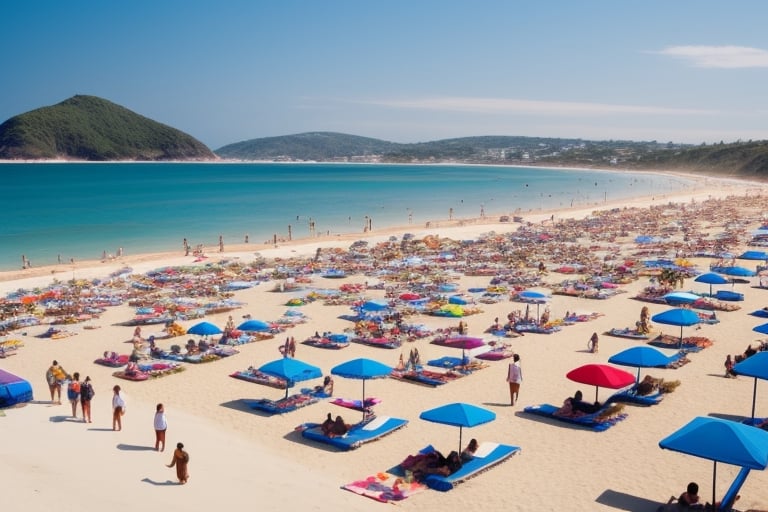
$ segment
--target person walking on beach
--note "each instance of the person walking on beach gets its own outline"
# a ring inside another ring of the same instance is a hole
[[[113,390],[114,394],[112,399],[113,417],[113,431],[120,431],[122,427],[122,416],[124,415],[126,407],[126,403],[124,399],[120,394],[121,388],[119,385],[114,385]]]
[[[156,412],[154,416],[154,428],[156,436],[155,445],[155,451],[164,451],[166,434],[167,427],[167,423],[163,403],[158,403],[156,407]]]
[[[182,485],[187,483],[189,477],[188,470],[189,455],[184,449],[183,443],[179,442],[174,451],[172,462],[166,466],[170,468],[176,466],[176,472],[179,483]]]
[[[590,352],[592,353],[596,353],[598,352],[598,348],[599,338],[597,332],[593,332],[593,333],[588,343],[588,347]]]
[[[61,404],[61,390],[62,382],[66,376],[66,373],[56,360],[53,360],[51,365],[46,372],[46,380],[49,387],[51,399],[51,403]]]
[[[67,387],[67,396],[69,401],[71,405],[72,413],[72,418],[77,418],[77,405],[80,400],[81,390],[80,381],[79,383],[80,374],[76,371],[72,376]]]
[[[513,355],[513,362],[509,364],[507,380],[509,384],[510,400],[511,405],[514,406],[515,402],[518,398],[519,390],[523,379],[520,364],[519,365],[520,357],[517,353]]]
[[[80,384],[80,399],[82,412],[83,422],[91,423],[91,401],[95,394],[92,386],[90,377],[86,376],[85,380]]]

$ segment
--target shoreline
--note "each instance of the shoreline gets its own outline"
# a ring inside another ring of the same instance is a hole
[[[390,237],[409,233],[421,237],[441,231],[469,232],[475,227],[478,234],[492,230],[505,232],[513,230],[525,223],[542,223],[552,219],[583,219],[594,212],[611,210],[620,207],[650,207],[668,203],[679,203],[753,194],[768,194],[768,182],[727,178],[713,178],[705,175],[651,171],[652,174],[683,177],[697,181],[703,187],[692,190],[656,196],[644,195],[629,199],[617,199],[577,206],[512,212],[515,217],[521,217],[523,222],[500,221],[501,216],[509,216],[511,212],[488,212],[483,217],[447,218],[427,221],[423,224],[398,225],[358,232],[323,234],[290,239],[278,239],[277,245],[269,242],[226,244],[222,253],[216,245],[204,246],[203,251],[210,262],[233,258],[253,258],[257,254],[268,258],[282,255],[286,257],[303,247],[301,254],[305,256],[313,253],[316,248],[329,248],[363,239],[368,240],[384,241]],[[192,255],[186,257],[183,252],[165,251],[142,253],[109,258],[105,260],[90,259],[37,266],[24,269],[0,271],[0,283],[26,279],[38,280],[45,278],[68,280],[70,272],[76,278],[96,278],[102,271],[104,276],[126,266],[150,270],[152,262],[164,267],[163,261],[173,261],[175,265],[189,264],[196,259]],[[580,170],[598,171],[598,169],[568,168],[568,170]]]

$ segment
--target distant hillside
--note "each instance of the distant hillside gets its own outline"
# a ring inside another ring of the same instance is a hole
[[[56,105],[41,108],[10,118],[0,126],[0,159],[70,159],[94,161],[117,160],[213,160],[217,157],[203,144],[191,136],[173,128],[144,117],[116,104],[94,96],[77,95]]]
[[[693,146],[669,142],[612,140],[606,141],[593,141],[573,139],[509,136],[483,136],[448,139],[421,143],[403,144],[344,134],[324,132],[312,132],[292,135],[248,140],[220,148],[216,153],[223,158],[269,161],[381,162],[390,163],[470,163],[475,164],[589,167],[598,168],[675,170],[717,175],[729,175],[759,179],[768,178],[768,141]]]
[[[222,158],[248,160],[279,160],[328,161],[385,154],[394,151],[402,145],[371,138],[330,132],[311,132],[294,135],[262,138],[244,141],[227,145],[214,152]]]

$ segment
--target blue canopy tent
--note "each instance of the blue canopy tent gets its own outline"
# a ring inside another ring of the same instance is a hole
[[[682,347],[683,335],[683,327],[695,325],[700,323],[700,319],[697,313],[689,309],[679,308],[675,308],[655,315],[651,318],[654,322],[667,325],[680,326],[680,337],[679,346]]]
[[[389,376],[393,369],[392,367],[371,359],[363,358],[359,358],[337,365],[331,369],[331,374],[340,376],[345,378],[358,379],[363,381],[361,404],[365,404],[365,381],[369,379],[384,378]],[[362,416],[365,417],[365,409]]]
[[[496,420],[496,414],[492,411],[471,404],[463,403],[452,403],[422,412],[419,417],[424,420],[436,423],[459,427],[459,445],[458,452],[461,453],[462,449],[462,430],[465,426],[469,428]]]
[[[662,368],[667,367],[674,359],[666,355],[656,348],[648,345],[641,345],[639,346],[631,347],[611,356],[608,360],[609,363],[616,364],[624,366],[637,367],[637,375],[636,382],[640,381],[640,368]]]
[[[286,380],[286,398],[288,395],[288,390],[295,385],[295,382],[309,380],[322,377],[322,370],[317,367],[293,358],[282,358],[262,365],[258,370],[268,375]]]
[[[755,424],[755,412],[757,383],[757,379],[768,380],[768,352],[759,352],[735,364],[733,370],[739,375],[754,377],[753,394],[752,400],[751,419],[748,420],[749,424]],[[768,324],[763,324],[767,326]]]
[[[712,504],[715,504],[717,461],[742,467],[742,471],[731,486],[719,510],[730,510],[737,492],[751,469],[765,469],[768,464],[768,432],[736,422],[712,417],[697,417],[658,443],[661,448],[695,456],[713,461]]]

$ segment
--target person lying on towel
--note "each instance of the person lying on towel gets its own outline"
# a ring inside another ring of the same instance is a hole
[[[448,457],[445,457],[437,450],[425,454],[421,453],[414,455],[409,455],[400,465],[404,470],[412,472],[414,479],[421,482],[427,475],[434,474],[444,476],[448,476],[459,470],[462,466],[462,462],[460,454],[455,450],[449,453]]]

